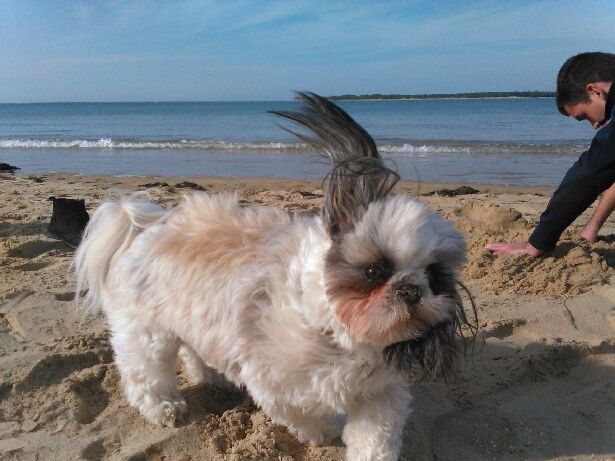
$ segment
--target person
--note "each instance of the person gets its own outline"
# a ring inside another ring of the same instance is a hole
[[[611,85],[615,78],[615,54],[598,52],[590,52],[576,55],[568,59],[562,66],[557,77],[556,102],[558,109],[563,115],[575,117],[579,121],[587,120],[593,128],[599,130],[595,135],[588,150],[582,153],[566,174],[550,200],[537,225],[527,241],[523,242],[489,242],[485,247],[496,254],[524,253],[535,257],[554,249],[563,231],[601,195],[595,210],[580,232],[581,237],[592,243],[597,240],[598,232],[608,217],[615,209],[615,123],[611,121],[615,116],[615,85]]]

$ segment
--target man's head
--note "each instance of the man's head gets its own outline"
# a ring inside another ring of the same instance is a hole
[[[605,108],[606,98],[612,83],[615,79],[615,54],[596,52],[589,52],[576,55],[568,59],[561,68],[557,77],[556,103],[560,112],[565,115],[574,117],[578,120],[587,120],[595,128],[602,126],[606,120]]]

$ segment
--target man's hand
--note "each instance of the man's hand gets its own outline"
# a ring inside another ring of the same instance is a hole
[[[594,243],[598,241],[598,233],[600,229],[600,226],[595,224],[591,220],[580,230],[580,236],[585,240],[590,243]]]
[[[508,254],[517,254],[519,253],[528,255],[534,257],[540,256],[543,252],[539,250],[534,247],[528,242],[514,242],[510,243],[500,242],[493,242],[488,244],[484,247],[493,252],[493,253],[497,255]]]

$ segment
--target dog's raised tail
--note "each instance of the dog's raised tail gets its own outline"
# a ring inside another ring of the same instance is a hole
[[[346,112],[329,100],[312,92],[297,92],[297,98],[302,104],[299,111],[272,111],[272,113],[290,120],[306,129],[307,133],[296,132],[287,128],[283,128],[309,144],[324,152],[332,161],[332,168],[325,182],[325,195],[322,213],[323,220],[335,240],[342,229],[350,227],[352,223],[357,221],[370,203],[386,197],[400,178],[397,172],[385,166],[372,137]]]
[[[162,219],[165,214],[165,209],[145,199],[145,194],[134,194],[123,198],[118,201],[109,201],[104,203],[97,208],[84,231],[81,242],[76,251],[71,267],[76,278],[77,286],[76,298],[78,303],[87,309],[94,310],[100,307],[102,289],[111,264],[114,257],[127,249],[138,234],[145,228]]]

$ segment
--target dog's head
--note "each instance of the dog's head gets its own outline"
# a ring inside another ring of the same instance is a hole
[[[294,133],[302,139],[326,152],[332,158],[334,166],[326,181],[326,191],[322,217],[332,242],[324,264],[325,288],[333,311],[338,320],[359,343],[381,348],[386,360],[402,369],[412,371],[418,367],[431,374],[451,371],[455,368],[459,337],[463,337],[464,327],[475,333],[477,326],[467,320],[457,289],[456,275],[465,258],[465,245],[462,237],[448,222],[414,198],[389,193],[400,177],[384,165],[373,140],[350,116],[331,102],[312,93],[298,93],[305,104],[301,112],[275,112],[310,129],[317,137]]]
[[[387,360],[412,373],[417,367],[430,374],[452,371],[456,365],[457,350],[466,326],[473,335],[476,326],[467,320],[457,289],[456,276],[465,255],[463,238],[448,222],[419,202],[405,196],[392,195],[370,203],[348,230],[336,236],[326,258],[325,275],[327,293],[337,317],[359,342],[381,346]]]

